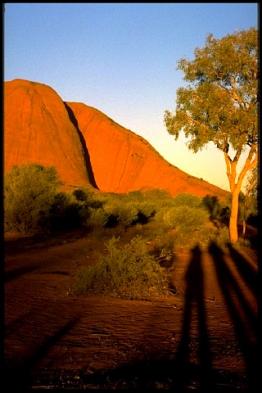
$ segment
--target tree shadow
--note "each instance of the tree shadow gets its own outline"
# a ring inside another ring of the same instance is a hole
[[[5,272],[5,282],[9,282],[18,278],[20,278],[19,277],[32,272],[38,269],[40,265],[37,263],[33,263],[35,264],[29,264],[25,266],[17,267],[11,270]]]
[[[33,261],[32,263],[21,266],[18,266],[8,270],[5,270],[4,275],[4,280],[7,284],[9,282],[17,279],[24,275],[29,274],[42,268],[47,268],[48,266],[52,266],[54,262],[52,259],[45,261],[44,265],[41,261]],[[67,275],[68,273],[63,271],[55,270],[56,271],[48,272],[45,271],[44,275],[45,274],[56,274]]]
[[[27,319],[33,314],[31,313],[33,312],[29,311],[22,314],[16,318],[11,322],[5,326],[5,337],[6,337],[16,331],[19,326]]]
[[[234,261],[237,268],[242,278],[248,286],[250,290],[253,294],[255,297],[257,294],[257,274],[255,268],[250,264],[246,258],[229,243],[228,242],[227,246],[233,261]]]
[[[85,164],[88,175],[88,177],[92,186],[98,189],[98,187],[96,183],[94,173],[92,167],[90,156],[88,151],[85,139],[79,127],[78,122],[75,116],[73,111],[70,107],[65,101],[64,104],[71,122],[72,122],[76,129],[84,152],[84,156]]]
[[[73,242],[84,237],[90,233],[90,228],[74,228],[73,230],[65,232],[58,231],[46,232],[34,235],[21,237],[12,239],[4,239],[4,252],[5,256],[11,256],[25,252],[35,252],[36,250],[40,250],[59,245],[66,243]]]
[[[206,309],[204,299],[204,283],[201,259],[201,249],[197,245],[191,252],[191,259],[185,276],[186,282],[186,287],[180,341],[174,350],[159,347],[159,343],[147,341],[155,327],[155,321],[163,318],[159,306],[154,309],[150,322],[147,326],[141,346],[143,353],[142,358],[136,354],[133,359],[117,368],[110,370],[100,371],[85,377],[85,384],[98,384],[102,387],[108,387],[121,388],[125,387],[133,389],[172,388],[175,392],[189,392],[193,389],[198,392],[205,393],[215,393],[215,380],[214,373],[212,369],[212,358],[209,343],[206,314]],[[198,361],[197,363],[190,362],[190,343],[192,338],[191,331],[193,310],[196,311],[197,319],[197,334],[194,339],[198,346],[196,357]],[[174,324],[174,335],[176,336],[175,330],[180,328]],[[232,389],[228,391],[234,392],[236,390]],[[165,309],[161,311],[165,314]]]
[[[43,340],[43,341],[34,352],[30,353],[26,358],[20,359],[16,359],[9,362],[6,361],[4,365],[4,381],[5,391],[16,392],[30,391],[32,387],[32,373],[34,368],[41,359],[45,357],[45,356],[52,347],[73,328],[80,319],[80,316],[75,316],[67,321],[65,324],[58,328],[58,330],[51,336]]]
[[[224,253],[221,249],[215,242],[211,242],[209,246],[209,251],[214,261],[218,282],[229,314],[231,318],[240,349],[243,355],[245,363],[248,382],[250,392],[257,392],[257,361],[256,346],[254,342],[257,331],[257,321],[247,300],[239,285],[228,266]],[[232,252],[231,254],[237,264],[239,260],[238,255]]]
[[[4,249],[5,255],[12,255],[18,252],[27,250],[31,248],[36,247],[41,248],[38,246],[47,240],[47,236],[48,235],[44,234],[39,235],[24,236],[12,239],[4,239]],[[46,247],[45,243],[42,247]]]

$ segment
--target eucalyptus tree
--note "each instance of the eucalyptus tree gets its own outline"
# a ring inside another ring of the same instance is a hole
[[[242,206],[240,206],[242,222],[242,235],[245,236],[246,228],[246,222],[250,215],[257,216],[258,212],[258,168],[254,168],[249,174],[245,188],[245,194],[243,194]]]
[[[175,114],[165,110],[165,122],[168,132],[177,138],[182,131],[188,139],[188,146],[195,154],[211,141],[223,153],[228,180],[231,193],[231,212],[229,226],[230,241],[234,244],[238,239],[237,221],[238,217],[239,195],[243,181],[250,170],[256,167],[258,155],[258,124],[257,120],[258,100],[257,94],[258,86],[258,35],[255,27],[216,39],[212,34],[208,36],[204,47],[195,49],[193,60],[181,59],[178,63],[178,68],[184,72],[184,80],[188,82],[187,86],[177,89],[177,104]],[[240,171],[237,166],[243,156],[244,163]]]

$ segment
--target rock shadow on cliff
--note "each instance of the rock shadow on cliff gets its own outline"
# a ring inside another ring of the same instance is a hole
[[[98,187],[95,178],[91,162],[85,139],[83,136],[78,124],[78,122],[72,110],[68,104],[65,101],[64,104],[68,114],[70,120],[76,129],[83,149],[84,155],[84,159],[87,172],[89,180],[91,185],[97,189],[98,189]]]

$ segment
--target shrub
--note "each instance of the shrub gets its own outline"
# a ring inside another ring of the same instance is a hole
[[[166,190],[158,189],[150,189],[152,190],[147,190],[143,192],[143,194],[145,198],[153,200],[168,199],[172,198],[170,193]]]
[[[118,216],[118,222],[124,226],[129,226],[136,222],[138,217],[138,211],[137,207],[130,203],[123,202],[123,203],[119,205],[117,214]]]
[[[198,197],[193,195],[184,193],[185,194],[180,194],[175,197],[173,202],[175,206],[185,206],[197,208],[200,207],[201,203],[201,198]]]
[[[152,241],[152,245],[151,252],[159,262],[161,266],[171,266],[173,262],[174,256],[173,251],[174,253],[174,235],[165,233],[164,235],[160,235],[158,236]]]
[[[123,246],[119,243],[119,238],[112,237],[106,244],[106,255],[101,255],[98,261],[95,265],[82,268],[78,273],[73,290],[77,293],[92,292],[112,295],[132,299],[146,299],[156,295],[166,294],[168,290],[168,281],[166,273],[159,265],[152,255],[148,253],[146,246],[142,238],[137,236],[127,244]]]
[[[109,220],[109,218],[110,214],[109,214],[102,208],[90,208],[89,210],[89,214],[86,225],[89,227],[94,228],[101,228],[106,226]]]
[[[85,221],[89,213],[88,208],[85,202],[81,202],[76,200],[74,196],[64,192],[60,192],[55,195],[54,200],[50,208],[49,225],[51,230],[67,230],[76,228],[81,226]]]
[[[220,215],[221,209],[218,199],[216,196],[206,195],[202,200],[202,206],[204,206],[207,210],[209,212],[211,220],[212,219],[218,219]]]
[[[144,199],[143,193],[140,191],[130,191],[130,192],[126,194],[126,197],[129,201],[130,200],[138,202],[145,200]]]
[[[206,211],[202,209],[186,206],[178,206],[176,207],[172,207],[162,208],[155,216],[156,220],[163,224],[167,228],[174,228],[178,230],[190,231],[199,228],[203,223],[208,221],[208,215]]]
[[[49,210],[53,202],[59,183],[58,177],[54,167],[43,167],[42,165],[30,164],[31,165],[14,166],[10,172],[6,174],[4,181],[4,200],[5,226],[6,230],[14,230],[26,233],[35,233],[45,228],[48,220]]]
[[[80,188],[73,191],[73,195],[76,200],[80,202],[86,202],[84,203],[90,207],[95,208],[99,208],[103,206],[103,202],[100,200],[98,195],[93,191],[89,189],[80,189]]]
[[[73,194],[76,199],[76,200],[84,202],[85,201],[87,201],[89,196],[86,190],[82,189],[75,189],[73,192]]]
[[[155,205],[151,202],[150,201],[148,202],[144,201],[146,202],[140,202],[138,205],[138,215],[137,222],[146,223],[152,217],[153,217],[156,211]]]
[[[107,225],[109,226],[113,226],[119,224],[123,225],[124,226],[129,226],[134,223],[136,222],[138,214],[138,209],[134,206],[132,202],[128,202],[124,200],[120,199],[118,201],[116,200],[107,203],[104,208],[106,212],[109,216],[109,219]]]
[[[220,225],[220,226],[227,225],[229,224],[230,212],[230,199],[228,198],[227,197],[225,202],[218,201],[220,200],[215,196],[206,195],[202,200],[202,206],[209,212],[210,218],[214,223],[215,221],[217,226]]]
[[[168,206],[172,203],[174,199],[167,191],[158,189],[154,189],[152,190],[148,190],[143,193],[145,202],[150,202],[154,207],[155,211],[157,211],[163,207]]]
[[[185,205],[180,206],[163,208],[156,214],[155,219],[158,223],[158,225],[163,227],[167,230],[173,230],[174,240],[175,246],[186,248],[192,247],[195,243],[206,244],[206,238],[209,238],[209,233],[213,233],[213,224],[209,221],[208,217],[208,213],[203,209],[194,207],[190,207]]]
[[[227,226],[223,226],[223,227],[217,229],[214,235],[213,236],[212,240],[218,245],[223,248],[230,242],[229,235],[229,231]]]

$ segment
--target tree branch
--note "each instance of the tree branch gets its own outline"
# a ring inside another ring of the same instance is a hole
[[[239,188],[240,189],[244,178],[247,172],[252,169],[257,165],[258,159],[258,158],[255,145],[253,145],[250,150],[247,158],[243,168],[242,169],[238,177],[237,184],[237,185]],[[252,159],[255,153],[255,156],[252,162]]]
[[[242,145],[237,151],[235,156],[233,160],[233,161],[237,163],[240,157],[242,150]]]
[[[229,182],[231,192],[232,190],[232,161],[229,155],[224,150],[224,156],[226,164],[226,171]]]
[[[228,88],[221,83],[219,86],[228,93],[233,100],[238,103],[240,107],[247,109],[249,108],[249,104],[242,99],[237,92],[237,89],[236,84],[231,82],[231,88]]]

